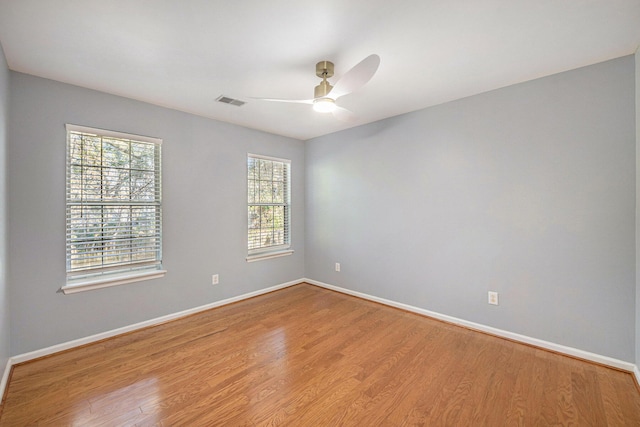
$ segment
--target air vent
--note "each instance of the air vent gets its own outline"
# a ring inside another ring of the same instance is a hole
[[[245,104],[246,102],[240,100],[227,97],[223,95],[222,95],[216,99],[216,101],[236,106],[240,107],[241,106]]]

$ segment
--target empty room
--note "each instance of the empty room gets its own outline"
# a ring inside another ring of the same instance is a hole
[[[640,174],[640,2],[636,0],[550,1],[382,1],[54,0],[0,0],[0,426],[546,426],[640,426]]]

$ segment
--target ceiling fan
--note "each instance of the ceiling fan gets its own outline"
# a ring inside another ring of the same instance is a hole
[[[309,104],[313,105],[313,109],[318,112],[327,113],[331,112],[337,119],[344,121],[349,121],[353,120],[355,116],[351,111],[341,107],[336,104],[338,98],[355,91],[365,85],[373,76],[376,72],[380,63],[380,59],[378,55],[372,54],[356,65],[343,75],[341,79],[332,85],[326,80],[334,75],[334,64],[329,61],[321,61],[316,64],[316,75],[322,79],[321,83],[315,87],[313,99],[297,100],[265,98],[255,98],[261,100],[268,101],[294,103]]]

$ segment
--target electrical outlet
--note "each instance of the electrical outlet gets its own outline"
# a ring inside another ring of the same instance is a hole
[[[335,270],[336,272],[340,272],[341,270],[341,268],[340,263],[335,263]]]
[[[498,292],[493,291],[489,291],[488,294],[488,303],[492,305],[499,305]]]
[[[212,285],[216,285],[219,284],[219,276],[218,274],[214,274],[213,276],[212,274]]]

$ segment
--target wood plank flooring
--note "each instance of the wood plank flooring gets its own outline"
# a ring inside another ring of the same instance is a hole
[[[55,426],[365,426],[534,426],[557,425],[594,426],[640,426],[640,395],[630,374],[519,344],[310,285],[302,284],[14,367],[0,418],[0,426],[50,425]]]

